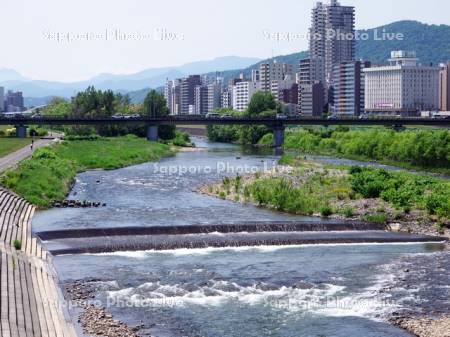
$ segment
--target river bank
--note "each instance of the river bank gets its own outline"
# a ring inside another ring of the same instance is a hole
[[[376,184],[387,184],[389,179],[393,178],[397,179],[394,184],[414,184],[419,185],[430,184],[425,193],[435,194],[434,190],[449,183],[427,178],[415,183],[415,177],[406,173],[388,173],[382,170],[370,170],[358,172],[352,174],[349,169],[343,169],[337,166],[323,164],[291,157],[285,157],[277,167],[250,175],[238,176],[231,178],[225,177],[218,183],[201,186],[199,192],[222,199],[247,204],[251,204],[289,213],[309,215],[341,220],[354,220],[383,223],[392,231],[431,235],[439,235],[450,238],[448,211],[446,205],[443,216],[437,216],[434,208],[438,205],[431,205],[428,210],[423,200],[415,199],[411,193],[417,193],[416,187],[412,186],[410,191],[399,191],[401,186],[389,190],[381,197],[378,190],[378,196],[372,195],[377,188]],[[448,185],[443,195],[447,195],[450,189]],[[401,198],[401,202],[396,201]]]
[[[145,139],[132,136],[125,137],[84,139],[63,141],[50,147],[38,149],[31,158],[20,162],[17,168],[6,172],[0,179],[1,183],[23,197],[29,202],[41,208],[49,208],[54,201],[63,201],[70,191],[77,173],[96,169],[111,170],[155,160],[174,154],[174,149],[168,145],[149,142]]]
[[[364,161],[376,161],[383,164],[397,166],[409,170],[425,171],[439,174],[450,175],[450,164],[447,157],[450,141],[450,131],[441,129],[433,130],[421,130],[407,129],[401,132],[378,127],[370,128],[358,128],[339,127],[335,128],[299,128],[287,130],[285,138],[285,150],[297,151],[304,154],[326,155]],[[274,142],[272,134],[267,134],[258,141],[260,145],[270,145]]]
[[[358,299],[363,294],[362,300],[375,301],[373,288],[384,275],[374,267],[406,255],[429,254],[429,247],[439,247],[439,243],[396,244],[324,245],[189,249],[158,251],[135,251],[55,256],[55,265],[64,284],[73,284],[74,279],[86,284],[95,277],[99,285],[87,296],[101,304],[86,317],[95,321],[99,315],[120,323],[127,322],[130,329],[144,324],[148,334],[156,336],[201,336],[218,334],[228,337],[239,335],[254,336],[270,336],[275,330],[280,336],[303,335],[330,335],[342,337],[405,337],[410,335],[400,329],[372,319],[372,306],[367,314],[352,307],[347,310],[337,307],[328,312],[326,298]],[[289,221],[313,217],[278,212],[249,204],[233,203],[194,192],[195,187],[205,183],[214,184],[225,174],[217,169],[224,161],[231,167],[254,167],[263,169],[266,163],[272,163],[277,157],[244,154],[233,147],[218,144],[211,150],[180,153],[155,164],[149,163],[112,171],[89,171],[78,175],[70,196],[105,202],[107,206],[99,209],[54,209],[39,213],[36,230],[75,229],[91,228],[104,229],[131,226],[141,227],[156,226],[163,227],[184,226],[192,224],[231,223],[238,224],[243,221]],[[187,166],[199,168],[194,172],[172,169]],[[313,307],[300,306],[305,301]],[[81,238],[85,246],[91,241]],[[220,238],[223,233],[212,233]],[[293,308],[284,308],[285,303]],[[124,307],[120,303],[131,304]]]

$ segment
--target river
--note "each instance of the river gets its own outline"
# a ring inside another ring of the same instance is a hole
[[[147,251],[55,256],[54,261],[60,279],[63,283],[75,280],[94,280],[98,290],[94,297],[109,309],[117,318],[133,325],[144,325],[142,332],[159,337],[171,336],[208,337],[262,336],[305,337],[403,337],[409,334],[384,322],[386,315],[418,301],[413,292],[402,292],[396,281],[396,264],[406,258],[439,254],[443,247],[440,243],[418,244],[309,245],[297,246],[184,249],[165,251]],[[199,185],[215,181],[226,175],[243,174],[273,166],[278,158],[269,154],[253,154],[231,145],[205,143],[202,139],[195,139],[196,145],[207,147],[206,151],[184,152],[156,163],[148,163],[113,171],[90,171],[79,175],[69,198],[106,202],[107,207],[87,209],[54,209],[38,213],[33,222],[34,231],[100,227],[149,226],[188,226],[194,224],[235,223],[259,220],[301,220],[322,221],[320,219],[282,214],[249,205],[243,205],[198,194],[195,190]],[[395,289],[395,296],[385,293],[381,297],[379,289]],[[55,243],[45,242],[49,246]]]

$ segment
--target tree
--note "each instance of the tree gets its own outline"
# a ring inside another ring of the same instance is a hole
[[[256,93],[252,97],[247,110],[243,115],[250,117],[275,117],[278,109],[279,109],[274,97],[271,93],[261,91]],[[258,143],[259,140],[266,134],[272,132],[272,130],[265,126],[241,126],[240,139],[241,143],[249,145]]]
[[[147,95],[144,101],[143,107],[144,115],[151,118],[167,116],[169,113],[164,95],[152,89]],[[175,138],[175,128],[176,127],[172,126],[163,125],[158,127],[158,135],[160,139],[166,140]]]
[[[264,112],[269,111],[276,111],[277,107],[277,104],[274,97],[271,93],[259,91],[253,95],[246,111],[246,115],[250,117],[254,117],[259,115]]]

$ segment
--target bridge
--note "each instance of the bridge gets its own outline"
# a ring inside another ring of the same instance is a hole
[[[134,124],[147,126],[147,138],[155,142],[158,138],[158,126],[164,125],[265,125],[273,130],[274,138],[274,147],[281,147],[284,142],[284,133],[286,126],[295,125],[302,126],[311,125],[332,126],[336,125],[355,126],[372,126],[377,125],[382,126],[393,127],[396,129],[400,129],[405,126],[421,126],[450,127],[450,119],[438,118],[404,117],[351,118],[292,117],[277,118],[273,117],[223,117],[187,116],[145,117],[62,117],[57,116],[33,117],[16,115],[9,117],[0,116],[0,125],[15,125],[17,137],[25,137],[26,133],[27,125],[49,126],[54,125],[127,125]]]

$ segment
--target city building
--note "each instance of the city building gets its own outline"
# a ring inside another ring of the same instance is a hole
[[[195,87],[194,100],[194,114],[198,115],[207,113],[208,99],[208,86],[206,85],[198,85]]]
[[[371,66],[370,62],[358,61],[348,61],[333,66],[333,91],[334,103],[333,112],[338,115],[358,116],[364,113],[365,101],[364,89],[365,85],[364,76],[364,69]]]
[[[298,114],[299,112],[299,86],[297,83],[293,83],[291,86],[281,90],[279,93],[279,100],[283,105],[286,109],[286,112],[291,115]]]
[[[312,11],[312,22],[310,30],[310,57],[313,59],[322,59],[325,77],[327,86],[329,86],[332,79],[333,71],[333,66],[342,62],[354,60],[355,52],[355,9],[351,6],[341,6],[337,0],[330,0],[329,3],[318,2]],[[313,79],[315,81],[322,79]]]
[[[298,76],[298,109],[301,114],[313,116],[322,115],[325,105],[327,101],[326,96],[327,91],[324,85],[325,81],[324,64],[322,58],[308,58],[300,61],[300,70]],[[322,92],[318,91],[322,88]]]
[[[5,111],[4,104],[5,99],[4,94],[4,87],[1,87],[0,85],[0,112],[4,112]]]
[[[195,113],[195,90],[196,86],[201,85],[201,75],[191,75],[181,80],[180,89],[180,107],[179,114],[191,114]]]
[[[450,61],[447,65],[442,65],[439,75],[439,107],[441,111],[450,111]]]
[[[440,67],[431,66],[424,66],[419,64],[415,52],[399,51],[393,51],[389,60],[389,65],[364,69],[365,77],[365,109],[366,113],[382,114],[388,114],[415,115],[419,112],[425,110],[439,110],[439,77]]]
[[[299,84],[309,84],[313,82],[319,81],[325,84],[326,82],[325,78],[324,58],[308,58],[300,60],[299,73]]]
[[[164,91],[164,95],[166,100],[170,115],[178,115],[180,112],[181,101],[180,88],[180,81],[181,80],[178,79],[174,80],[167,80],[166,83]]]
[[[8,90],[5,100],[6,110],[8,112],[20,112],[25,111],[23,94],[19,91],[20,92],[14,92],[10,90]]]
[[[286,76],[283,80],[275,80],[271,81],[270,91],[274,97],[277,101],[282,101],[282,91],[287,89],[291,89],[294,84],[296,84],[294,79],[290,76]]]
[[[301,114],[307,116],[322,116],[324,109],[324,97],[325,89],[323,83],[319,81],[315,81],[317,82],[306,84],[301,84],[300,89],[299,109]]]
[[[222,94],[221,107],[224,108],[228,109],[233,108],[233,100],[232,91],[233,93],[232,87],[229,87],[228,89],[224,90]],[[231,90],[229,89],[231,88]]]
[[[216,80],[216,81],[207,85],[207,100],[206,113],[210,113],[219,108],[222,106],[222,94],[223,90],[222,81]]]
[[[252,97],[256,92],[261,90],[260,82],[247,81],[237,82],[233,87],[233,109],[238,111],[242,111],[246,110],[249,104]]]
[[[252,80],[253,82],[257,82],[260,81],[260,74],[259,70],[255,69],[253,69],[252,72]]]
[[[260,65],[259,76],[260,85],[262,91],[271,92],[272,81],[280,81],[284,80],[288,76],[293,76],[293,69],[292,65],[284,63],[279,63],[275,61],[268,63],[263,63]],[[252,82],[257,82],[256,80]]]

